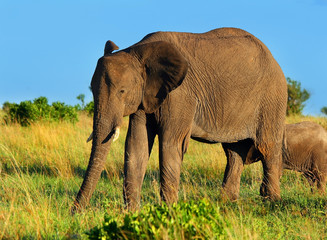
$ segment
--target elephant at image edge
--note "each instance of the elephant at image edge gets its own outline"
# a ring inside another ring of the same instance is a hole
[[[283,144],[282,156],[283,162],[283,169],[294,170],[303,173],[312,188],[316,184],[320,193],[325,193],[327,178],[327,131],[317,123],[307,121],[294,124],[286,124],[286,144]],[[250,142],[247,150],[243,153],[248,155],[244,164],[250,164],[261,160],[260,153],[255,150],[253,145]]]
[[[279,180],[282,168],[281,153],[287,98],[287,86],[283,72],[266,46],[254,36],[244,30],[233,28],[220,28],[201,34],[174,32],[158,32],[150,34],[131,47],[112,53],[119,48],[111,41],[106,42],[104,57],[99,58],[91,83],[94,100],[93,138],[91,154],[85,177],[72,209],[73,212],[87,205],[99,179],[112,141],[117,137],[124,116],[129,116],[129,125],[125,145],[123,197],[129,210],[139,207],[141,187],[155,136],[158,135],[159,144],[160,192],[163,201],[170,202],[177,201],[181,167],[183,156],[187,149],[190,138],[207,143],[226,143],[227,162],[222,189],[223,196],[233,200],[238,198],[244,157],[240,150],[245,139],[249,140],[262,155],[264,176],[260,191],[261,195],[273,200],[280,198]]]

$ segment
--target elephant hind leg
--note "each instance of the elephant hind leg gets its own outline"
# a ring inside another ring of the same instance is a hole
[[[222,185],[222,192],[221,192],[223,201],[224,200],[229,200],[233,201],[238,199],[239,195],[240,187],[241,174],[243,170],[244,165],[242,159],[237,152],[231,150],[225,147],[224,148],[227,159],[227,164],[225,170],[224,177]]]
[[[280,178],[282,174],[282,163],[281,144],[272,143],[270,144],[259,144],[258,149],[262,156],[263,171],[264,173],[263,180],[262,184],[260,188],[260,193],[262,197],[267,198],[271,200],[280,200]]]
[[[251,139],[247,139],[234,143],[223,143],[222,145],[226,155],[227,160],[222,187],[222,200],[229,200],[233,201],[238,199],[239,195],[240,187],[241,175],[245,164],[249,164],[248,154],[253,145],[253,141]]]

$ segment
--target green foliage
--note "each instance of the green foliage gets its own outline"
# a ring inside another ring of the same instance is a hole
[[[81,101],[81,105],[79,104],[78,103],[75,107],[77,111],[85,111],[89,116],[93,116],[94,110],[94,101],[88,102],[90,103],[85,104],[85,95],[83,94],[81,94],[77,96],[77,99]]]
[[[75,122],[78,120],[77,117],[76,109],[72,106],[66,105],[65,103],[57,101],[57,102],[52,103],[52,107],[53,109],[51,117],[56,121],[61,120],[73,122]]]
[[[226,223],[223,223],[221,215],[218,212],[208,201],[204,199],[197,202],[193,201],[187,202],[182,202],[168,207],[165,203],[161,205],[147,205],[139,212],[126,214],[123,220],[110,216],[106,216],[103,225],[100,227],[95,227],[87,233],[90,239],[160,239],[164,238],[175,239],[209,239],[213,238],[218,239],[226,235],[225,229]]]
[[[326,115],[327,115],[327,107],[323,107],[322,109],[321,107],[321,112]]]
[[[84,109],[84,111],[86,111],[87,112],[89,116],[93,116],[94,110],[94,101],[92,101],[87,104],[86,105]]]
[[[3,109],[5,113],[4,120],[7,124],[15,122],[19,123],[23,126],[27,126],[34,122],[41,121],[65,121],[74,122],[78,121],[76,109],[61,102],[55,102],[51,105],[48,104],[48,99],[45,97],[41,97],[34,99],[34,101],[24,101],[19,104],[6,102],[3,105]]]
[[[304,102],[308,100],[310,96],[310,93],[305,89],[301,90],[301,83],[297,81],[290,79],[292,78],[287,77],[288,91],[287,113],[288,117],[290,115],[301,115],[303,109],[305,105]]]

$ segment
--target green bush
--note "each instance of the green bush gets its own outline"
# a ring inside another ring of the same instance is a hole
[[[88,102],[90,103],[85,104],[85,94],[81,94],[76,97],[81,103],[82,104],[79,104],[75,105],[76,110],[78,111],[82,111],[86,112],[89,116],[93,116],[94,110],[94,101]]]
[[[51,117],[55,119],[56,120],[63,120],[72,122],[76,122],[77,120],[77,110],[75,107],[64,104],[66,103],[59,102],[55,102],[53,103],[52,104],[52,113]]]
[[[32,101],[24,101],[19,104],[6,102],[3,105],[3,109],[5,113],[4,119],[5,123],[9,124],[15,122],[19,123],[23,126],[27,126],[34,122],[41,121],[69,121],[74,123],[78,120],[76,108],[66,105],[60,102],[55,102],[51,105],[48,104],[48,99],[45,97],[40,97],[35,99]]]
[[[87,112],[89,116],[93,116],[94,110],[94,101],[92,101],[87,104],[86,105],[84,108],[84,112],[85,111]]]
[[[90,239],[176,239],[218,239],[226,237],[225,226],[226,226],[218,212],[218,207],[214,208],[206,199],[196,202],[194,201],[178,203],[168,207],[165,203],[161,205],[146,205],[141,211],[134,213],[127,213],[123,219],[116,219],[110,216],[106,216],[102,226],[91,229],[87,234]]]

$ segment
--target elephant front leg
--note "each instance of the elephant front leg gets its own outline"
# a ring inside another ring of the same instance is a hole
[[[125,144],[124,179],[124,186],[123,191],[124,201],[128,209],[133,210],[139,208],[140,204],[140,194],[148,160],[153,144],[156,133],[155,130],[156,128],[151,116],[147,115],[141,110],[136,113],[130,116],[129,125],[128,131]]]
[[[160,192],[162,200],[168,203],[172,203],[178,201],[178,193],[180,178],[180,173],[182,160],[180,154],[180,152],[176,146],[164,146],[161,148],[160,155]]]
[[[162,200],[169,203],[177,202],[178,198],[178,194],[180,179],[181,166],[183,158],[184,153],[186,152],[190,136],[190,130],[186,130],[179,133],[179,134],[174,131],[168,131],[167,130],[168,134],[159,135],[159,156],[160,178],[160,192]],[[184,132],[184,134],[181,133]]]
[[[227,158],[227,163],[224,176],[222,187],[222,199],[225,200],[229,200],[233,201],[238,199],[239,195],[240,187],[241,174],[244,166],[242,157],[245,153],[243,155],[240,146],[238,146],[238,143],[230,144],[225,144],[227,143],[223,144],[222,145],[224,150]]]

